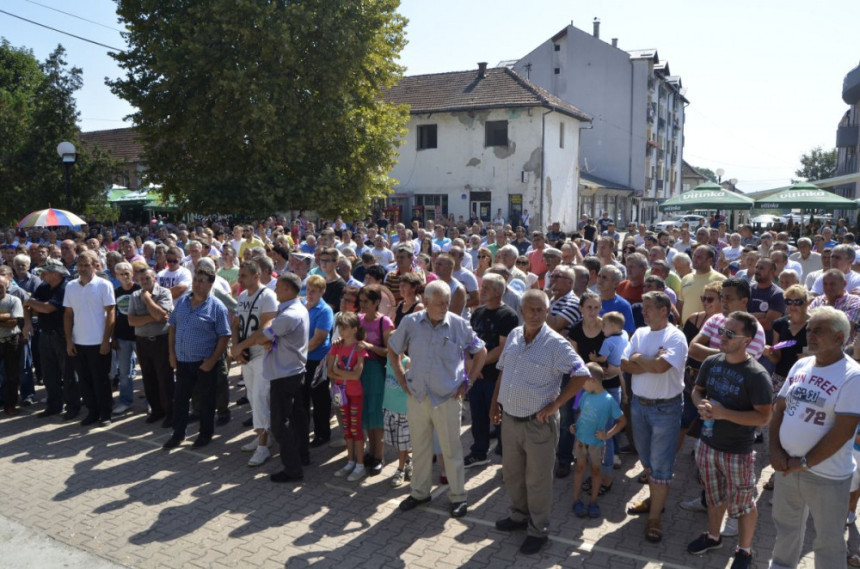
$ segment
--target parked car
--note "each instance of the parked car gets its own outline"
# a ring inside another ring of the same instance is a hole
[[[689,223],[690,228],[693,230],[703,223],[707,226],[707,220],[704,216],[691,214],[689,215],[680,216],[673,218],[668,218],[653,225],[653,229],[657,231],[666,230],[669,226],[680,227],[684,222]]]

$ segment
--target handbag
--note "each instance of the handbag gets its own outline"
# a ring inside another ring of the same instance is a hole
[[[332,400],[339,408],[347,405],[349,400],[346,392],[346,388],[345,384],[339,384],[334,381],[331,385]],[[348,366],[354,354],[357,343],[354,344],[350,353],[346,361]],[[316,379],[316,371],[315,373],[314,379]]]
[[[322,384],[328,380],[326,360],[324,358],[319,364],[315,370],[311,383],[310,387],[313,389]]]

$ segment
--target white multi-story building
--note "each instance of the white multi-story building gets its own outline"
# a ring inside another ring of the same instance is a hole
[[[390,175],[400,183],[387,201],[387,211],[407,222],[414,218],[437,221],[441,218],[495,220],[499,211],[505,221],[517,225],[525,209],[531,217],[531,228],[547,227],[549,222],[558,221],[568,230],[576,227],[579,175],[580,131],[590,118],[586,113],[535,85],[508,68],[488,68],[480,63],[477,70],[405,77],[383,95],[391,102],[410,105],[408,133],[399,148],[400,158]]]
[[[667,61],[660,61],[656,49],[627,51],[618,48],[617,38],[606,44],[599,36],[599,21],[595,19],[593,33],[589,34],[571,24],[511,65],[519,74],[594,117],[591,129],[583,131],[580,161],[583,183],[579,207],[582,213],[598,217],[604,210],[621,222],[635,220],[650,222],[657,216],[657,203],[681,192],[686,100],[680,77],[671,75]]]

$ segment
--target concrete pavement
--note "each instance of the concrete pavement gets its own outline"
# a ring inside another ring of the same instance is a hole
[[[256,469],[246,466],[249,455],[238,450],[253,435],[240,424],[249,414],[249,407],[233,407],[233,421],[217,430],[212,445],[193,451],[188,442],[178,451],[165,452],[159,447],[170,436],[168,430],[144,424],[144,400],[136,398],[136,413],[125,415],[108,428],[83,428],[78,424],[34,417],[41,406],[25,409],[19,416],[0,419],[0,499],[5,517],[39,536],[43,535],[83,553],[124,566],[146,568],[304,567],[310,565],[346,567],[565,567],[634,568],[667,567],[723,568],[729,566],[736,538],[726,538],[724,548],[697,558],[686,553],[686,545],[706,527],[706,516],[681,510],[677,504],[698,494],[689,441],[678,456],[676,478],[664,518],[665,538],[659,545],[644,540],[644,519],[625,514],[626,506],[648,492],[635,480],[640,470],[632,456],[626,456],[611,491],[600,500],[604,519],[578,519],[570,512],[572,476],[555,483],[550,545],[533,558],[517,554],[524,535],[496,532],[492,522],[507,515],[508,502],[503,487],[498,455],[488,467],[466,471],[471,512],[462,520],[449,519],[444,486],[436,487],[431,505],[403,514],[396,505],[409,494],[408,484],[393,491],[387,482],[395,467],[387,464],[382,474],[355,484],[331,476],[344,460],[344,450],[326,447],[312,450],[312,465],[305,470],[305,483],[299,486],[271,484],[267,475],[280,469],[276,459]],[[760,515],[755,546],[757,567],[765,567],[775,535],[770,518],[769,491],[759,496]],[[31,557],[44,561],[38,567],[72,567],[69,556],[57,556],[38,544],[25,546]],[[20,539],[0,525],[0,567],[12,566],[8,552]],[[813,531],[809,529],[804,551],[810,551]],[[463,439],[466,449],[471,442],[466,426]],[[800,567],[812,568],[808,554]],[[468,425],[468,405],[463,423]],[[195,424],[188,432],[193,440]]]

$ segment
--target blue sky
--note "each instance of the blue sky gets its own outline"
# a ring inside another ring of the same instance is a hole
[[[403,0],[400,11],[410,20],[407,31],[408,44],[400,57],[408,75],[470,69],[482,60],[494,65],[502,60],[519,58],[570,23],[590,32],[594,16],[601,18],[601,39],[618,38],[621,49],[657,48],[661,60],[668,60],[673,75],[680,75],[691,105],[687,108],[685,159],[693,165],[725,169],[725,178],[737,178],[740,189],[751,191],[786,185],[799,163],[800,155],[816,145],[833,148],[837,123],[848,108],[841,99],[842,82],[847,72],[860,63],[860,3],[855,0],[830,0],[814,3],[796,0],[642,1],[540,0],[529,2],[506,0]],[[121,75],[104,48],[33,25],[0,13],[0,35],[19,47],[29,47],[41,61],[59,42],[66,46],[68,61],[84,69],[84,88],[77,93],[82,127],[84,131],[124,127],[123,117],[131,111],[127,104],[112,95],[103,80]],[[112,0],[80,0],[74,3],[51,0],[2,0],[1,10],[117,48],[124,47]],[[76,15],[93,23],[51,10],[44,5]]]

